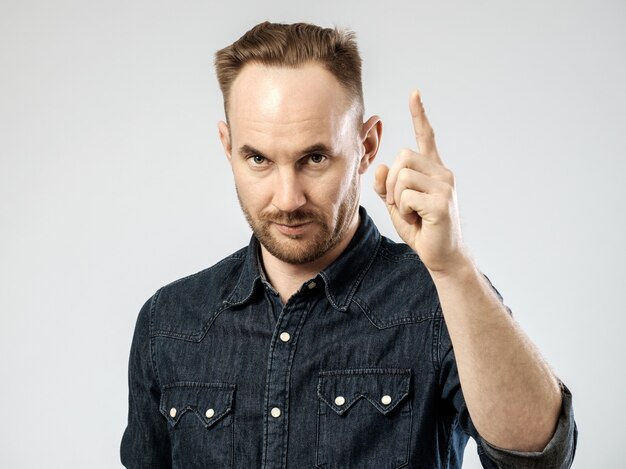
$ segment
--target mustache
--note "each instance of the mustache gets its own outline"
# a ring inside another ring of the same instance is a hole
[[[281,211],[277,212],[263,212],[259,215],[263,220],[283,225],[296,225],[319,220],[320,218],[318,213],[310,210],[296,210],[291,212],[285,212]]]

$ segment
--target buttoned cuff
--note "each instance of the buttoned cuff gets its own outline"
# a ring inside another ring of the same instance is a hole
[[[478,443],[479,447],[492,461],[496,463],[498,468],[507,469],[564,468],[570,468],[575,454],[577,439],[577,429],[574,418],[571,392],[559,379],[559,383],[562,393],[562,410],[553,436],[542,452],[523,452],[504,449],[494,446],[480,437]]]

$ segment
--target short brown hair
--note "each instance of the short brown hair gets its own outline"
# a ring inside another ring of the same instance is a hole
[[[357,102],[360,119],[363,113],[363,98],[361,72],[361,59],[357,46],[354,32],[335,28],[323,28],[316,25],[305,23],[284,24],[278,23],[264,22],[255,26],[232,44],[218,51],[215,55],[215,64],[217,76],[224,100],[224,106],[226,114],[230,91],[232,84],[244,66],[250,63],[258,63],[263,65],[296,68],[312,62],[320,64],[331,73]]]

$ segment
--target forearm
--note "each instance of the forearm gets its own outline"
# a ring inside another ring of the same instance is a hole
[[[454,350],[463,394],[473,423],[482,437],[495,446],[521,451],[541,451],[549,441],[554,431],[561,407],[561,392],[555,377],[536,349],[510,315],[482,274],[478,270],[470,259],[461,262],[459,267],[447,273],[432,273]]]

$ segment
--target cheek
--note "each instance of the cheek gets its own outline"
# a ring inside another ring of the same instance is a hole
[[[250,188],[249,184],[236,178],[235,177],[236,194],[240,205],[243,210],[253,216],[258,212],[257,202]]]
[[[234,167],[233,170],[234,180],[240,199],[249,207],[262,205],[263,201],[268,195],[268,186],[270,186],[265,179],[252,177],[244,171],[239,168]]]
[[[349,196],[350,192],[356,190],[353,186],[355,183],[353,171],[353,168],[349,168],[351,169],[341,173],[323,183],[318,185],[318,194],[320,194],[320,200],[324,201],[326,207],[332,207],[334,213],[336,214]]]

